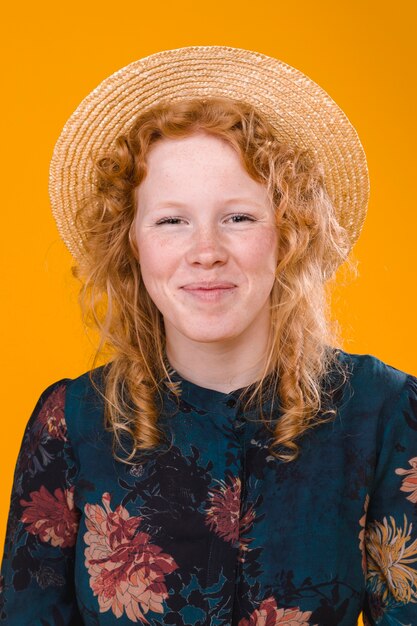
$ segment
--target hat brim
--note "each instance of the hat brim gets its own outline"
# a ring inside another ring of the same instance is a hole
[[[365,218],[369,196],[369,178],[365,154],[355,129],[341,109],[322,88],[300,71],[276,59],[257,52],[223,46],[193,46],[159,52],[129,64],[107,78],[84,99],[66,123],[55,146],[50,167],[49,190],[53,213],[59,232],[71,254],[78,260],[83,257],[83,242],[73,222],[75,210],[91,191],[93,183],[93,162],[90,156],[112,147],[116,138],[127,130],[137,115],[163,100],[180,100],[189,98],[221,96],[243,101],[257,108],[271,124],[279,139],[305,149],[322,165],[327,192],[332,200],[339,223],[348,230],[351,248],[358,238]]]

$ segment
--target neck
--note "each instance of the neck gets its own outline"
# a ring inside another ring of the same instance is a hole
[[[226,393],[245,387],[261,379],[264,373],[268,349],[268,332],[264,332],[262,336],[253,341],[253,337],[235,338],[226,341],[205,343],[195,341],[182,337],[180,342],[171,336],[167,336],[166,345],[166,356],[171,366],[185,379],[202,387]],[[266,374],[271,373],[269,368]]]

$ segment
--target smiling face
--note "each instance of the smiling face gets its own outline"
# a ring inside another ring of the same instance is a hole
[[[160,140],[150,148],[147,160],[148,170],[146,176],[137,189],[137,211],[131,234],[138,246],[141,274],[146,288],[152,300],[163,316],[167,341],[167,345],[183,345],[188,342],[238,342],[249,337],[254,341],[268,334],[270,321],[269,302],[277,262],[278,242],[273,209],[264,186],[249,176],[234,149],[222,139],[203,133],[197,133],[185,138]],[[212,290],[202,289],[214,284],[221,288]]]

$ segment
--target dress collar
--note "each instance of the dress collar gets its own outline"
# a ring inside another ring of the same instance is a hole
[[[204,411],[219,413],[219,411],[230,415],[236,415],[245,400],[238,400],[245,386],[227,393],[216,390],[203,387],[196,384],[186,379],[177,372],[171,365],[165,356],[165,363],[171,379],[173,383],[179,383],[179,387],[181,394],[181,399],[193,406]],[[268,387],[274,377],[272,372],[265,379],[265,385],[263,395],[263,407],[265,408],[274,394]],[[258,411],[257,406],[245,410],[245,414],[250,414]],[[249,388],[251,392],[254,390],[257,383],[252,383]]]

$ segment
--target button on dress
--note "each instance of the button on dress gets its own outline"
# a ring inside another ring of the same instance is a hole
[[[268,394],[264,401],[266,424],[254,409],[243,411],[238,389],[228,394],[200,387],[172,371],[172,380],[180,384],[181,396],[178,406],[169,384],[164,385],[159,422],[168,439],[155,450],[140,452],[140,461],[131,466],[115,460],[112,455],[112,435],[103,426],[103,400],[94,389],[89,374],[100,384],[105,365],[73,379],[61,379],[43,390],[26,427],[15,471],[2,567],[0,622],[12,626],[124,626],[131,624],[194,626],[355,626],[362,611],[365,626],[417,626],[417,378],[384,363],[372,355],[358,355],[337,350],[349,378],[334,395],[335,418],[305,432],[299,440],[300,456],[287,464],[268,453],[273,425],[280,415],[277,399]]]

